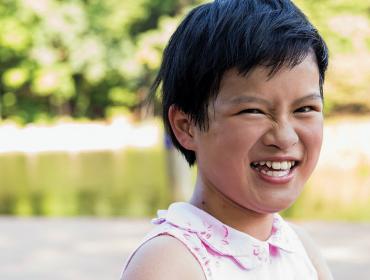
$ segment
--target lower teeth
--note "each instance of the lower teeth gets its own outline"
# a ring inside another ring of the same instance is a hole
[[[271,171],[263,170],[263,168],[260,172],[266,175],[273,177],[282,177],[288,175],[290,170],[275,171]]]

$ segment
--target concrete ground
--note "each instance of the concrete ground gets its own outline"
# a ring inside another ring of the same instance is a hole
[[[76,279],[87,280],[118,279],[125,259],[129,253],[138,243],[140,239],[151,226],[147,220],[110,219],[78,218],[69,219],[65,218],[56,219],[42,218],[20,218],[0,217],[0,280],[40,280],[47,279],[60,280]],[[328,261],[336,280],[345,280],[349,279],[364,280],[370,279],[370,224],[359,224],[332,222],[306,222],[302,224],[311,234],[321,248],[324,255]]]

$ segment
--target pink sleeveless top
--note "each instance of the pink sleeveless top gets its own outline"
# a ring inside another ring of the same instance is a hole
[[[247,234],[227,226],[209,214],[188,203],[178,202],[170,205],[169,210],[159,210],[157,218],[152,221],[156,226],[144,239],[141,244],[160,235],[169,235],[181,241],[198,261],[207,280],[243,280],[247,279],[302,280],[317,280],[318,276],[301,242],[295,232],[278,214],[274,214],[273,226],[270,238],[265,241],[258,240]]]

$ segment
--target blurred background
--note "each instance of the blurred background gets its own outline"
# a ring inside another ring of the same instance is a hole
[[[0,248],[11,250],[11,241],[15,232],[29,231],[33,223],[45,221],[43,233],[56,221],[82,221],[70,224],[70,234],[64,240],[74,239],[74,225],[90,226],[88,220],[100,227],[104,221],[117,221],[111,227],[119,227],[117,231],[123,234],[130,232],[130,226],[119,226],[120,222],[135,221],[153,216],[158,208],[166,208],[173,199],[187,199],[190,194],[196,170],[188,168],[180,156],[173,151],[164,135],[163,127],[158,116],[159,106],[155,103],[146,107],[144,102],[160,64],[163,50],[170,36],[180,21],[191,8],[205,1],[191,0],[0,0],[0,216]],[[370,220],[370,0],[294,0],[296,4],[304,11],[321,32],[330,48],[330,65],[325,86],[325,141],[318,167],[297,203],[282,214],[287,218],[302,221],[330,221],[334,223],[350,221],[352,225],[366,225]],[[31,267],[31,260],[25,261],[23,252],[20,248],[16,258],[4,257],[9,266],[0,271],[0,279],[25,279],[20,276],[16,278],[11,264],[22,261]],[[70,279],[94,279],[73,273]],[[113,246],[122,246],[122,235]],[[34,279],[49,279],[38,274]],[[91,250],[102,253],[94,246],[95,238]],[[60,226],[59,233],[63,231],[63,222]],[[122,251],[117,251],[118,256],[123,256]],[[65,216],[76,218],[64,220]]]

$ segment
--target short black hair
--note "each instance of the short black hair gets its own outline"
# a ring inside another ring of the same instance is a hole
[[[168,116],[169,106],[174,105],[190,117],[197,126],[204,130],[208,130],[208,103],[217,96],[221,80],[225,71],[235,67],[242,74],[246,74],[257,66],[264,66],[269,67],[271,77],[283,66],[293,67],[303,61],[310,52],[314,53],[318,66],[320,78],[320,92],[323,97],[323,84],[328,62],[328,49],[323,39],[301,10],[289,0],[214,0],[216,1],[198,6],[189,13],[177,28],[164,51],[163,59],[160,69],[152,87],[152,97],[160,86],[162,93],[161,98],[163,109],[162,113],[166,131],[170,136],[174,145],[185,157],[190,166],[196,162],[195,152],[186,149],[178,142],[171,128]]]

